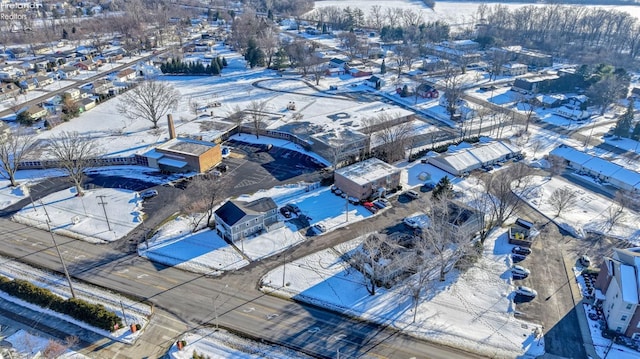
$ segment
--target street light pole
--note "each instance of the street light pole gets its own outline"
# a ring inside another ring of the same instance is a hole
[[[41,201],[41,203],[47,218],[46,222],[47,224],[48,230],[51,236],[51,238],[62,265],[65,276],[68,282],[72,298],[76,298],[74,290],[68,270],[59,248],[55,239],[55,237],[51,229],[50,223],[51,221],[45,206]]]
[[[219,323],[217,307],[217,301],[220,296],[222,293],[221,291],[218,295],[213,298],[214,311],[215,321],[216,330],[220,329],[219,328]],[[228,288],[228,285],[225,285],[224,289]]]

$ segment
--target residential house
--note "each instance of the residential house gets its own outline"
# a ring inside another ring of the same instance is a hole
[[[33,120],[37,120],[47,116],[48,112],[46,108],[35,105],[32,105],[25,110],[29,116],[29,118]]]
[[[494,51],[500,51],[504,52],[508,54],[511,61],[516,61],[527,65],[533,67],[548,67],[553,65],[553,59],[551,55],[546,54],[525,49],[520,46],[509,46],[498,49],[494,49]]]
[[[92,98],[86,97],[88,98],[83,98],[78,101],[78,106],[80,113],[88,111],[92,109],[96,106],[96,100]]]
[[[600,267],[599,273],[595,282],[592,295],[601,303],[607,327],[610,330],[635,340],[640,340],[640,247],[623,249],[615,248],[611,257],[605,257]]]
[[[77,67],[69,66],[65,66],[63,67],[57,71],[57,73],[60,79],[69,79],[79,74],[79,70]]]
[[[549,108],[556,108],[562,105],[566,100],[566,96],[561,94],[557,94],[553,95],[538,95],[532,100],[535,101],[535,105],[543,107],[544,109]]]
[[[591,117],[591,113],[589,111],[571,108],[566,106],[562,106],[554,110],[556,115],[572,120],[579,121],[583,121]]]
[[[528,70],[528,66],[524,64],[518,63],[506,63],[508,64],[503,64],[500,69],[500,74],[506,76],[520,76],[526,74]]]
[[[432,86],[428,84],[423,83],[418,86],[416,90],[417,91],[417,95],[423,98],[437,98],[439,97],[439,93],[437,89]]]
[[[351,76],[356,77],[363,77],[372,76],[372,72],[361,69],[355,68],[350,68],[348,71]]]
[[[220,236],[233,242],[255,235],[263,231],[282,227],[282,222],[278,222],[277,215],[277,206],[272,198],[264,197],[250,202],[234,200],[229,200],[214,212],[214,216],[216,225],[216,230]]]
[[[92,93],[96,95],[104,95],[111,94],[114,90],[114,84],[110,81],[106,79],[98,79],[92,83]]]
[[[400,169],[374,157],[334,171],[334,185],[349,196],[361,200],[365,200],[371,197],[378,197],[384,195],[388,191],[395,188],[399,185],[401,171]]]
[[[77,88],[74,88],[64,91],[63,95],[63,99],[65,97],[67,97],[74,101],[80,99],[80,93],[81,91]]]
[[[1,101],[14,98],[20,94],[20,88],[14,84],[12,83],[0,83],[0,101]]]
[[[86,60],[76,63],[75,65],[73,65],[82,70],[89,71],[95,70],[97,68],[97,64],[91,60]]]
[[[116,74],[116,80],[119,82],[126,82],[131,81],[135,79],[137,74],[135,70],[131,68],[128,68],[121,71]]]
[[[330,68],[337,68],[346,69],[347,63],[345,60],[337,58],[332,58],[329,62],[328,64]]]
[[[514,91],[523,93],[528,94],[534,94],[539,92],[543,88],[559,78],[557,75],[555,76],[544,77],[524,78],[519,78],[515,79],[512,89]]]
[[[384,81],[383,79],[379,77],[374,75],[375,76],[371,76],[365,83],[366,85],[371,87],[375,89],[379,89],[384,85]]]
[[[578,95],[576,96],[572,96],[567,99],[565,105],[566,107],[577,110],[586,110],[587,105],[588,101],[588,97],[585,95]]]
[[[22,80],[19,82],[19,86],[25,91],[30,91],[35,89],[38,87],[38,83],[36,79],[34,78],[29,78],[27,79]]]
[[[54,83],[54,79],[50,77],[46,76],[38,75],[40,76],[36,76],[35,79],[38,88],[41,88]]]
[[[46,45],[37,45],[32,47],[32,52],[36,55],[43,55],[48,53],[49,52],[50,52],[51,47]]]
[[[21,47],[17,47],[13,48],[9,48],[5,50],[5,53],[8,53],[11,58],[14,59],[18,59],[23,58],[28,56],[28,54],[29,54],[27,50]]]

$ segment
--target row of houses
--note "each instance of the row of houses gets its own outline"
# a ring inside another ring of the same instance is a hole
[[[640,173],[604,159],[575,149],[565,145],[560,145],[549,153],[550,157],[560,161],[568,167],[578,172],[592,177],[609,184],[619,189],[637,193],[640,192]]]
[[[502,162],[518,156],[521,152],[518,148],[506,142],[500,141],[493,141],[495,142],[486,143],[468,148],[459,149],[449,153],[442,154],[436,157],[430,157],[427,159],[428,163],[449,173],[456,176],[464,175],[481,168],[498,164]]]

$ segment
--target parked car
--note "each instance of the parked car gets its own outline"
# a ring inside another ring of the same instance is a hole
[[[368,202],[363,202],[362,205],[366,208],[370,208],[375,206],[374,203],[370,202],[366,201]]]
[[[388,207],[391,206],[390,201],[389,203],[388,199],[384,198],[379,198],[377,201],[384,205],[384,207]]]
[[[420,197],[419,193],[413,190],[409,190],[405,192],[405,195],[413,199],[416,199]]]
[[[339,189],[335,189],[337,190],[333,191],[334,194],[338,196],[340,196],[344,193]]]
[[[334,193],[338,190],[340,190],[336,187],[338,186],[332,185],[330,188],[331,192]]]
[[[526,256],[530,254],[532,252],[530,248],[517,246],[517,247],[512,248],[512,253]]]
[[[524,286],[518,286],[515,291],[517,295],[523,296],[531,298],[535,298],[537,296],[537,292],[534,290],[528,287]]]
[[[220,164],[215,168],[219,171],[223,173],[225,173],[228,169],[228,165],[226,164],[220,163],[222,164]]]
[[[325,228],[324,224],[319,223],[314,226],[317,232],[321,233],[325,233],[326,231],[326,226]]]
[[[403,223],[407,226],[413,229],[419,228],[418,227],[418,223],[414,220],[412,218],[406,217],[403,219]]]
[[[302,212],[301,211],[299,207],[295,204],[290,203],[285,206],[289,211],[294,213],[298,215]]]
[[[579,258],[579,262],[581,266],[587,267],[591,266],[591,260],[587,255],[583,255]]]
[[[513,265],[511,268],[512,275],[514,279],[523,279],[529,276],[530,272],[529,270],[521,266],[517,265]]]
[[[283,207],[279,209],[281,213],[285,218],[289,218],[291,217],[291,213],[288,208],[284,207]]]
[[[142,192],[139,194],[142,199],[147,199],[152,198],[158,195],[158,194],[157,190],[149,189],[151,190],[146,190]]]
[[[351,204],[358,205],[360,204],[360,200],[358,198],[352,197],[348,197],[348,200]]]
[[[435,188],[435,184],[431,182],[427,182],[422,185],[421,189],[426,192],[426,191],[430,191],[434,189]]]
[[[513,253],[511,256],[514,263],[517,263],[523,261],[527,258],[525,255],[517,254]]]

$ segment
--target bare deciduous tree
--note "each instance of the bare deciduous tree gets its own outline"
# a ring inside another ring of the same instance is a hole
[[[154,129],[158,128],[158,123],[162,117],[168,114],[170,110],[176,110],[181,97],[180,93],[176,89],[169,85],[153,80],[146,80],[124,94],[118,107],[118,112],[131,119],[136,119],[141,118],[151,122]]]
[[[385,113],[379,113],[375,119],[374,138],[381,143],[376,147],[376,151],[387,162],[393,162],[398,160],[404,158],[406,144],[408,139],[416,132],[410,122],[400,122],[394,119],[393,115]]]
[[[35,143],[35,135],[26,133],[24,130],[20,130],[4,135],[0,134],[0,176],[9,180],[12,187],[16,187],[18,184],[15,177],[19,164]]]
[[[48,149],[50,153],[59,163],[62,169],[66,171],[68,175],[75,185],[78,197],[83,195],[83,186],[84,172],[94,161],[100,155],[100,151],[95,145],[91,138],[80,135],[78,132],[63,132],[54,140],[50,140]]]
[[[360,246],[351,257],[351,263],[365,276],[365,286],[370,295],[376,295],[376,288],[380,286],[381,282],[385,280],[390,266],[387,261],[390,257],[392,248],[389,245],[387,235],[379,233],[372,233],[367,235]]]
[[[463,87],[464,83],[463,78],[458,72],[458,69],[447,63],[443,71],[444,95],[447,101],[446,109],[450,116],[453,117],[457,111],[464,92]]]
[[[214,208],[225,189],[225,181],[212,175],[207,174],[194,177],[189,183],[190,193],[195,193],[197,196],[183,194],[177,199],[182,211],[191,216],[192,232],[199,230],[204,221],[204,226],[211,227],[213,223]]]
[[[494,212],[492,215],[495,220],[495,225],[502,225],[506,219],[510,217],[517,208],[522,196],[526,195],[532,189],[529,185],[531,169],[522,163],[518,162],[507,168],[497,172],[487,174],[483,179],[483,185],[485,193],[489,194],[487,198],[488,202],[487,204],[490,210]]]
[[[409,259],[411,262],[408,269],[415,274],[408,278],[405,283],[405,287],[412,299],[413,303],[413,323],[415,323],[419,304],[423,294],[431,289],[439,276],[439,269],[438,262],[431,258],[431,251],[427,241],[421,240],[417,240],[413,249],[415,254],[413,258]]]
[[[471,240],[472,234],[468,231],[466,226],[458,225],[462,220],[463,211],[456,209],[457,205],[447,198],[443,196],[438,199],[434,200],[428,213],[430,220],[430,224],[428,228],[423,228],[420,234],[421,240],[426,242],[425,247],[429,249],[431,254],[438,267],[438,276],[440,281],[445,281],[446,275],[454,266],[468,251],[472,244]]]
[[[557,188],[552,192],[551,196],[547,199],[547,203],[555,210],[555,217],[557,217],[564,211],[570,207],[574,207],[577,202],[575,195],[575,192],[567,188]]]
[[[249,104],[248,109],[249,115],[251,119],[256,137],[259,139],[259,132],[262,127],[262,121],[268,116],[265,111],[267,107],[267,101],[258,101],[254,100]]]
[[[626,191],[618,190],[615,196],[614,203],[608,208],[606,213],[608,226],[607,232],[611,231],[614,226],[619,223],[626,219],[626,214],[625,209],[629,207],[632,203],[631,195]]]

